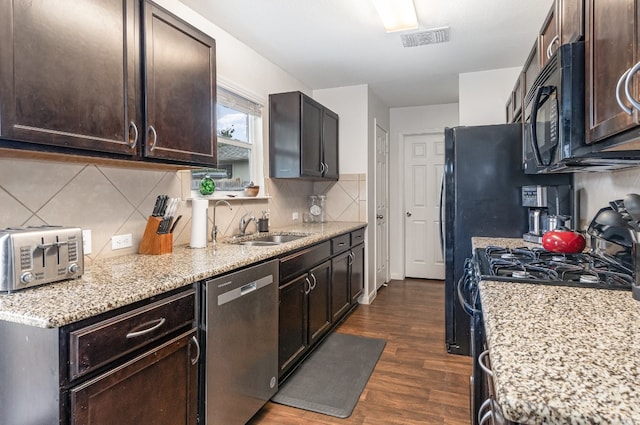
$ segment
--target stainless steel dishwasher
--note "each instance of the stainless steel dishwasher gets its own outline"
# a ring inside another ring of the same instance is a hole
[[[206,425],[243,425],[277,392],[278,356],[278,261],[274,260],[204,282],[204,293],[203,324],[205,360],[203,367],[204,391],[203,399]]]

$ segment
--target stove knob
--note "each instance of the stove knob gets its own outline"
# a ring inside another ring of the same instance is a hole
[[[76,273],[78,270],[78,265],[74,263],[73,263],[68,266],[68,272],[72,274]]]
[[[33,274],[30,272],[25,272],[21,274],[20,279],[21,283],[26,284],[28,284],[32,282],[34,278]]]

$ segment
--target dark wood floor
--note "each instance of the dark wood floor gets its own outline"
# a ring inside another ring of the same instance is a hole
[[[396,424],[408,425],[419,424],[469,424],[469,378],[471,371],[471,358],[447,354],[444,341],[444,284],[440,281],[408,279],[403,281],[392,281],[378,293],[377,297],[371,305],[362,305],[336,330],[339,332],[386,339],[387,343],[380,359],[351,416],[345,420],[268,402],[248,424],[254,425],[343,424],[389,425]]]

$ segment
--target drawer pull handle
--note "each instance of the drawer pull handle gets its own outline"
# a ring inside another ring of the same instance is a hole
[[[337,245],[341,247],[346,245],[346,244],[342,242]]]
[[[162,326],[166,321],[165,317],[155,320],[145,323],[144,325],[155,323],[154,325],[149,328],[143,330],[130,332],[125,336],[128,338],[135,338],[152,332],[156,330]]]
[[[479,355],[478,359],[478,363],[480,367],[488,376],[493,377],[493,373],[491,369],[485,364],[485,359],[489,354],[489,350],[485,350]]]
[[[200,348],[198,340],[196,336],[194,335],[192,338],[192,340],[196,347],[196,356],[195,358],[191,360],[191,364],[195,366],[198,362],[200,357]]]

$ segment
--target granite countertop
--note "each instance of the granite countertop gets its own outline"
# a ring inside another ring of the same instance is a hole
[[[365,226],[363,222],[334,222],[330,223],[310,223],[271,229],[272,234],[299,234],[305,237],[275,246],[248,246],[233,244],[228,240],[219,241],[215,250],[210,243],[207,248],[192,249],[187,246],[174,247],[173,253],[162,255],[131,255],[92,261],[85,269],[83,276],[79,279],[60,282],[7,294],[0,294],[0,320],[44,328],[57,328],[123,306],[191,284],[198,281],[272,258]]]
[[[573,424],[616,423],[625,424],[640,423],[640,405],[635,396],[640,383],[640,302],[634,300],[628,291],[607,290],[491,281],[480,281],[480,292],[497,400],[505,417],[511,421],[525,423]],[[480,248],[486,241],[494,245],[523,246],[521,238],[513,240],[473,238]]]

